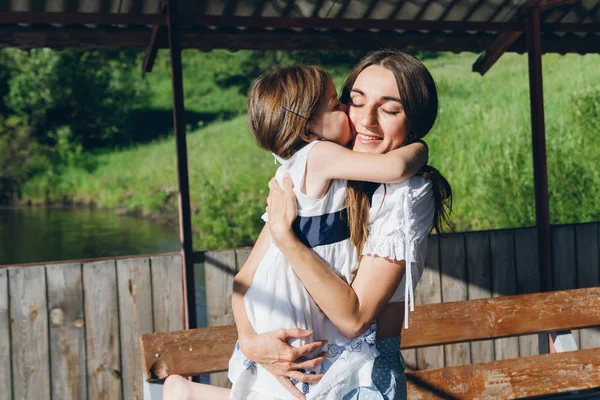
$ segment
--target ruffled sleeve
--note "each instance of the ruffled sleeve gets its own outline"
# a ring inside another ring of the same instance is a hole
[[[408,310],[414,311],[414,290],[423,273],[427,238],[432,226],[435,208],[431,183],[421,177],[413,177],[401,184],[387,185],[387,191],[378,190],[373,197],[370,220],[368,237],[361,254],[388,258],[394,260],[406,260],[406,272],[398,288],[392,297],[392,301],[405,301],[405,316],[404,325],[408,329]]]

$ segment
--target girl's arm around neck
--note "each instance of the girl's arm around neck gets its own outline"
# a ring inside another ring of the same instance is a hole
[[[342,179],[383,183],[397,183],[405,180],[417,173],[428,162],[428,146],[423,142],[418,142],[401,147],[384,154],[356,152],[331,142],[323,142],[315,146],[309,154],[309,166],[313,171],[317,171],[322,179]]]

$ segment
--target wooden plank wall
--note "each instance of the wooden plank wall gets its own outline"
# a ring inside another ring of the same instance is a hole
[[[0,273],[0,396],[3,400],[40,399],[74,399],[143,400],[141,357],[139,346],[140,333],[183,329],[184,315],[181,256],[166,255],[115,260],[30,266],[1,267]]]

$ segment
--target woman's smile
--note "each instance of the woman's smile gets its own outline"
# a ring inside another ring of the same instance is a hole
[[[360,133],[356,133],[356,141],[360,141],[361,144],[366,145],[377,145],[384,139],[381,137],[369,134]]]

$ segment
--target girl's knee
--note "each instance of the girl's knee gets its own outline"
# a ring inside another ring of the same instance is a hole
[[[177,375],[169,375],[165,381],[163,387],[163,400],[186,400],[190,399],[190,391],[189,386],[190,382],[185,378],[181,376]]]

